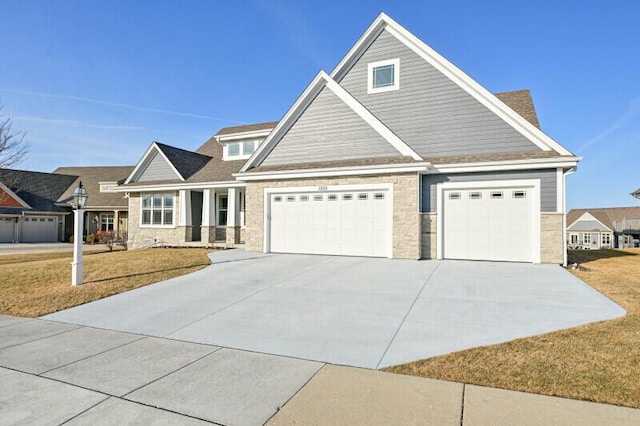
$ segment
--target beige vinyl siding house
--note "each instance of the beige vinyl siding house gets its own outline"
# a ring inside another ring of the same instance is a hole
[[[320,71],[278,122],[222,129],[194,153],[154,142],[118,191],[129,193],[129,238],[132,248],[158,244],[244,246],[248,251],[363,256],[414,259],[457,259],[565,263],[565,177],[575,169],[579,159],[541,131],[530,93],[526,90],[492,94],[390,18],[381,13],[331,73]]]

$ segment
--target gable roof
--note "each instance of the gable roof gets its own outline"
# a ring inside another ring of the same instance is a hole
[[[568,226],[569,227],[581,218],[585,213],[589,213],[599,221],[609,228],[613,230],[615,229],[615,222],[620,222],[626,219],[640,219],[640,207],[614,207],[612,208],[591,208],[573,209],[568,212],[566,221]]]
[[[244,172],[256,166],[264,160],[275,147],[279,141],[300,117],[322,89],[327,88],[359,116],[385,140],[397,150],[400,155],[410,157],[417,161],[423,159],[383,123],[329,76],[324,71],[320,71],[283,118],[275,127],[242,168],[239,172]]]
[[[164,155],[169,162],[173,165],[181,177],[185,180],[190,178],[207,164],[211,158],[211,157],[198,153],[178,148],[157,142],[154,143]]]
[[[562,155],[573,156],[573,154],[544,133],[532,123],[528,121],[483,87],[423,42],[385,14],[381,13],[329,75],[335,80],[340,81],[383,30],[386,30],[456,84],[532,142],[545,151],[553,150]]]
[[[114,182],[118,184],[123,182],[132,171],[135,166],[92,166],[88,167],[60,167],[53,171],[54,174],[72,175],[77,176],[76,181],[57,199],[61,203],[69,203],[74,190],[81,181],[87,192],[88,197],[86,203],[85,208],[93,208],[100,207],[125,209],[128,208],[128,201],[121,193],[109,192],[100,192],[100,183]]]
[[[10,208],[4,207],[0,209],[2,213],[21,211],[62,212],[67,212],[68,208],[57,205],[57,202],[60,197],[76,180],[79,176],[9,169],[0,169],[0,181],[5,185],[14,193],[30,206],[30,208]]]

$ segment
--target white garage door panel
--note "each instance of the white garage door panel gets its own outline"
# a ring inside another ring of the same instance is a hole
[[[532,188],[524,187],[481,189],[443,189],[444,227],[444,258],[456,259],[508,261],[521,261],[530,262],[534,261],[533,251],[534,233],[534,192]]]
[[[389,253],[390,237],[389,194],[386,190],[362,191],[345,191],[297,193],[282,193],[270,194],[268,200],[270,204],[270,252],[387,257]]]
[[[21,233],[21,242],[29,243],[46,242],[56,242],[58,239],[58,221],[56,218],[31,216],[23,218]]]
[[[15,220],[12,218],[0,218],[0,243],[12,243],[14,238],[14,226]]]

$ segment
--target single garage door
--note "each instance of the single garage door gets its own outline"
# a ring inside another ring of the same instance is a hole
[[[276,193],[267,195],[270,206],[269,244],[268,251],[275,252],[384,257],[390,257],[390,229],[391,225],[390,198],[388,190],[343,191],[290,193]]]
[[[21,231],[21,242],[29,243],[46,242],[54,242],[58,241],[58,218],[34,216],[24,217],[23,219]]]
[[[444,258],[455,259],[534,262],[534,240],[536,229],[534,222],[535,195],[532,188],[521,187],[511,188],[481,189],[444,189],[443,196],[444,220],[443,224],[444,236]]]
[[[0,243],[12,243],[14,239],[14,230],[15,218],[0,218]]]

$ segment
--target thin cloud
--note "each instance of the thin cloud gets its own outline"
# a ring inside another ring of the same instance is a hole
[[[580,153],[597,143],[603,140],[612,134],[633,122],[636,116],[640,115],[640,97],[633,99],[627,109],[627,110],[608,127],[597,135],[584,143],[575,152]]]
[[[239,124],[244,124],[246,123],[221,117],[217,117],[160,109],[144,107],[121,103],[88,98],[75,96],[31,91],[20,90],[4,88],[0,88],[0,90],[5,92],[25,95],[59,99],[76,101],[120,108],[137,111],[163,114],[195,118],[216,121],[229,122]]]
[[[64,125],[69,125],[77,127],[81,127],[97,129],[116,130],[150,130],[143,127],[137,126],[115,125],[104,125],[91,123],[65,119],[48,118],[28,116],[12,116],[12,121],[25,121]]]

